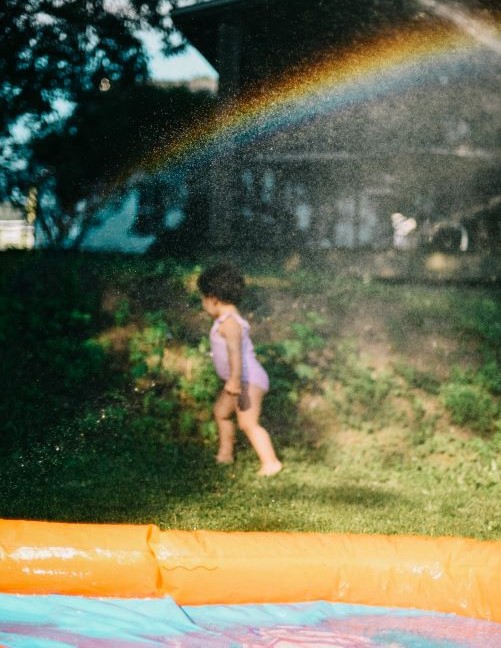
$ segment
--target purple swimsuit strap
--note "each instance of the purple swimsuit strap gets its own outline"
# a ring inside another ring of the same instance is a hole
[[[222,315],[218,318],[217,318],[215,323],[219,325],[220,324],[225,321],[228,317],[232,317],[243,327],[247,329],[251,328],[250,327],[249,323],[237,313],[229,312]]]

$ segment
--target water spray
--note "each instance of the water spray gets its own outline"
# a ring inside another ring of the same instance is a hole
[[[436,16],[447,20],[455,25],[458,29],[467,34],[480,44],[485,46],[501,56],[501,38],[497,30],[484,21],[478,19],[467,13],[458,6],[454,4],[442,2],[435,0],[417,0],[419,5]]]

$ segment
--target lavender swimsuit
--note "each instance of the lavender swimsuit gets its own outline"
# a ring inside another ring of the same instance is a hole
[[[219,332],[219,326],[223,321],[229,317],[233,317],[242,328],[241,346],[242,358],[242,371],[241,382],[255,385],[268,392],[269,387],[269,380],[266,372],[255,356],[254,348],[249,335],[250,324],[239,315],[235,313],[227,313],[216,319],[210,331],[210,341],[212,358],[217,375],[225,382],[230,376],[230,368],[227,347],[225,338]]]

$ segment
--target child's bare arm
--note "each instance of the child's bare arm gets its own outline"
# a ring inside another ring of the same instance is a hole
[[[241,337],[242,331],[241,327],[233,317],[229,317],[219,326],[219,331],[225,339],[227,347],[230,369],[230,378],[226,381],[224,389],[230,394],[238,396],[241,392],[241,377],[242,367],[241,344]]]

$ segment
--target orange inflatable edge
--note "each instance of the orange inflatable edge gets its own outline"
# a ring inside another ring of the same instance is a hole
[[[347,603],[412,608],[450,613],[501,622],[501,542],[449,537],[394,536],[355,534],[277,532],[162,531],[155,525],[72,524],[16,520],[0,520],[0,593],[57,594],[141,598],[170,595],[181,605],[290,602],[322,600]]]

